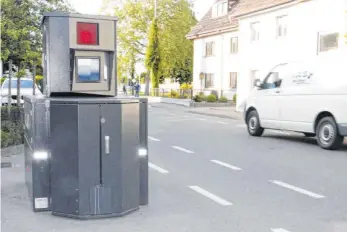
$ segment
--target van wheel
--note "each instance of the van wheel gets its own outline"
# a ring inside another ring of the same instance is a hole
[[[317,126],[316,131],[318,143],[323,149],[331,150],[335,150],[341,147],[344,137],[338,134],[338,131],[336,123],[333,117],[323,117],[319,122]]]
[[[249,113],[248,112],[247,119],[247,123],[248,133],[252,136],[260,136],[263,134],[264,130],[260,125],[260,122],[258,114],[256,110],[254,110]]]
[[[317,134],[311,133],[302,133],[307,137],[315,137],[316,135]]]

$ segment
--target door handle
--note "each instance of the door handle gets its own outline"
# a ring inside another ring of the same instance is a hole
[[[275,93],[280,93],[281,91],[280,90],[276,90]]]
[[[105,136],[105,153],[108,154],[110,153],[110,149],[109,145],[110,137],[109,136]]]

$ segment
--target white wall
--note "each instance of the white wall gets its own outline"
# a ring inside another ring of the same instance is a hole
[[[235,37],[238,35],[237,32],[230,32],[219,35],[194,40],[194,65],[193,88],[198,92],[201,88],[201,84],[199,76],[201,72],[206,73],[210,73],[214,74],[214,87],[210,89],[216,90],[220,93],[222,90],[224,95],[226,95],[230,100],[237,91],[229,88],[229,72],[239,72],[239,63],[238,54],[231,54],[230,46],[231,42],[231,37]],[[214,56],[205,57],[205,49],[206,43],[210,42],[215,41],[215,52]],[[204,81],[203,84],[203,90],[207,90],[204,87]]]
[[[260,70],[260,75],[264,76],[267,71],[274,65],[282,62],[302,60],[323,59],[347,58],[347,48],[343,36],[346,31],[345,0],[331,0],[315,0],[276,9],[270,12],[265,12],[245,18],[239,19],[239,47],[240,71],[238,84],[238,99],[237,108],[242,100],[247,98],[252,88],[252,86],[250,74],[251,70]],[[318,36],[318,32],[340,32],[340,38],[339,48],[336,50],[317,54]],[[276,39],[276,16],[288,15],[288,30],[286,38]],[[250,23],[260,21],[260,41],[251,43],[251,36]]]

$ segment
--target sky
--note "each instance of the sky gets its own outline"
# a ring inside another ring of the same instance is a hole
[[[102,0],[87,0],[89,1],[83,0],[68,0],[75,9],[79,12],[85,14],[98,14],[99,10],[102,6]],[[212,4],[214,0],[195,0],[195,8],[194,10],[197,14],[197,18],[199,21],[201,17],[207,12],[209,8]]]

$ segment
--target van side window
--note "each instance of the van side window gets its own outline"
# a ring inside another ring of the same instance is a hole
[[[268,75],[265,79],[262,85],[262,88],[260,89],[269,89],[280,88],[282,83],[282,79],[287,75],[287,64],[283,64],[275,67]]]
[[[270,72],[267,77],[263,84],[263,89],[268,89],[279,88],[281,86],[282,78],[281,80],[279,72]]]

